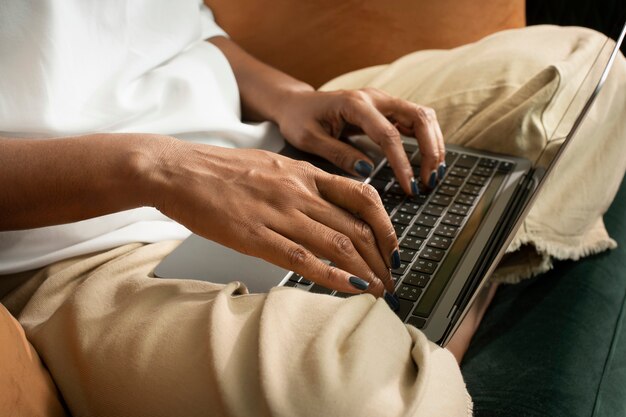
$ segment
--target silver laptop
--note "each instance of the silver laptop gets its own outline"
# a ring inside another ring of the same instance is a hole
[[[396,312],[400,319],[421,329],[430,340],[445,346],[461,322],[482,286],[500,261],[539,192],[560,158],[573,140],[586,140],[575,135],[604,84],[626,32],[625,24],[615,46],[607,39],[594,61],[590,62],[587,74],[553,134],[568,132],[560,147],[552,158],[540,157],[535,164],[525,159],[449,145],[446,156],[447,172],[437,187],[428,194],[413,197],[405,196],[394,178],[389,164],[370,146],[372,142],[363,136],[351,138],[352,143],[370,155],[378,163],[373,173],[366,181],[377,189],[397,233],[401,255],[401,267],[391,270],[400,307]],[[340,297],[352,296],[320,286],[303,277],[262,260],[242,254],[193,234],[157,266],[155,273],[156,277],[203,280],[219,283],[242,281],[251,292],[266,292],[274,286],[289,286],[300,290]],[[294,158],[306,160],[327,171],[343,175],[337,168],[319,158],[302,153],[287,144],[280,153]],[[419,173],[420,155],[414,140],[406,138],[404,145],[415,172]]]

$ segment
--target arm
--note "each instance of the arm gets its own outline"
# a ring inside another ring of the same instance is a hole
[[[152,206],[202,236],[244,253],[261,258],[296,272],[330,288],[352,293],[369,292],[381,297],[385,288],[393,290],[389,267],[392,255],[397,252],[398,243],[389,219],[375,190],[371,187],[349,179],[330,175],[308,164],[265,151],[250,149],[230,149],[184,142],[167,136],[136,134],[97,134],[86,136],[45,140],[0,138],[0,231],[30,228],[76,221],[141,206]],[[332,268],[316,256],[332,260],[337,266]],[[351,214],[359,212],[359,219]]]
[[[169,139],[156,135],[124,134],[95,134],[85,136],[43,140],[33,139],[12,139],[0,137],[0,191],[0,230],[13,230],[46,226],[77,221],[151,204],[145,178],[151,166],[155,164],[159,151]]]

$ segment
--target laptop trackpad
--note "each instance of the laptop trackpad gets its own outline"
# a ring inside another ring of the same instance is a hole
[[[161,278],[192,279],[225,284],[235,281],[239,281],[245,284],[250,293],[266,293],[273,287],[278,285],[289,272],[261,259],[245,255],[194,234],[187,239],[160,263],[154,271],[155,276]]]

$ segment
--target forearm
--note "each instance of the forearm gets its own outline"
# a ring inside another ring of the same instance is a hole
[[[223,37],[210,38],[210,42],[217,46],[224,54],[232,67],[239,87],[242,105],[243,118],[252,121],[258,121],[271,120],[276,122],[283,106],[287,103],[286,99],[290,93],[302,91],[313,91],[313,87],[263,63],[247,53],[231,40]]]
[[[86,136],[52,139],[12,139],[0,137],[0,223],[0,230],[13,230],[46,226],[77,221],[150,204],[149,191],[143,186],[146,182],[144,177],[165,141],[164,137],[153,135],[129,134],[96,134]]]

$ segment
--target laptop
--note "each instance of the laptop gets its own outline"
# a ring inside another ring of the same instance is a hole
[[[400,306],[396,313],[402,321],[421,329],[430,340],[443,346],[447,344],[462,321],[478,293],[498,264],[555,166],[574,138],[581,140],[576,134],[605,82],[626,33],[626,23],[614,47],[607,37],[572,101],[565,111],[554,133],[567,132],[561,145],[551,158],[539,158],[535,164],[526,159],[450,145],[446,147],[447,173],[434,190],[416,197],[404,195],[388,164],[366,136],[358,136],[347,139],[376,161],[376,167],[371,176],[363,181],[376,188],[395,228],[400,248],[401,266],[391,270]],[[340,297],[353,296],[323,287],[301,276],[260,259],[245,255],[193,234],[158,265],[154,272],[156,277],[203,280],[219,283],[242,281],[251,293],[268,292],[273,286],[286,286],[309,292]],[[310,162],[334,174],[347,175],[320,158],[299,151],[286,143],[280,154]],[[404,138],[404,148],[419,179],[420,154],[414,139]]]

